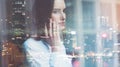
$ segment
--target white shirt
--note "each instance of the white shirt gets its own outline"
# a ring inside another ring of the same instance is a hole
[[[33,38],[31,38],[27,39],[24,43],[24,47],[28,55],[27,58],[30,66],[28,67],[72,67],[71,60],[72,59],[68,58],[66,54],[64,45],[62,45],[58,48],[61,48],[61,51],[57,52],[53,52],[51,51],[51,47],[46,43],[41,40],[39,41],[34,40]]]

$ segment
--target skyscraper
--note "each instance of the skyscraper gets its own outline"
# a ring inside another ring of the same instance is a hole
[[[16,67],[20,66],[21,63],[23,63],[23,60],[20,59],[23,59],[24,56],[21,55],[23,55],[22,48],[22,44],[24,41],[26,23],[26,13],[25,4],[26,4],[25,0],[3,0],[4,2],[3,4],[4,8],[0,8],[5,10],[1,12],[3,13],[5,13],[1,16],[5,18],[2,19],[2,26],[3,24],[6,25],[5,27],[3,26],[6,31],[2,31],[5,32],[6,36],[5,34],[6,39],[4,39],[4,42],[1,38],[2,42],[1,46],[2,48],[2,58],[1,63],[2,61],[1,67]],[[2,2],[1,0],[0,3]]]
[[[8,28],[7,34],[7,38],[10,40],[12,40],[17,43],[20,44],[22,43],[22,39],[23,41],[25,37],[24,36],[26,35],[25,32],[27,22],[26,21],[26,8],[25,10],[26,6],[26,1],[24,0],[6,0],[6,14],[7,18],[6,16],[7,20],[7,30]],[[19,39],[19,41],[15,41],[18,40]]]

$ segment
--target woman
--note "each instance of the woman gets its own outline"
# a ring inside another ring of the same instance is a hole
[[[73,66],[71,64],[71,59],[67,57],[66,53],[65,48],[62,42],[62,32],[64,31],[65,27],[65,14],[64,12],[65,8],[65,4],[64,0],[35,0],[33,8],[33,12],[34,16],[36,29],[35,29],[33,33],[32,31],[31,37],[24,42],[24,44],[25,50],[27,54],[27,58],[29,65],[29,67],[69,67]]]

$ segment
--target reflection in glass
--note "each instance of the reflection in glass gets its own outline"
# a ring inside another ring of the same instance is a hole
[[[66,7],[65,12],[67,17],[66,18],[66,30],[62,31],[64,32],[63,37],[63,41],[67,55],[68,57],[72,58],[72,61],[73,67],[119,67],[120,65],[120,55],[119,57],[120,51],[120,43],[119,45],[120,38],[119,36],[120,32],[119,27],[120,29],[120,22],[119,24],[120,18],[120,4],[118,0],[112,0],[108,1],[98,0],[97,1],[93,0],[66,0]],[[0,0],[0,63],[1,67],[28,67],[26,59],[30,60],[30,62],[32,62],[31,60],[33,60],[30,55],[25,53],[24,49],[23,44],[30,36],[32,34],[37,31],[36,26],[34,23],[36,21],[33,15],[32,11],[32,7],[35,1],[31,0]],[[38,49],[39,46],[35,46],[37,47],[33,47],[33,48]],[[48,58],[49,55],[45,55],[47,56],[44,58]],[[31,52],[33,56],[35,54]],[[47,53],[46,52],[42,54],[47,54]],[[30,43],[33,44],[34,41]],[[28,56],[27,58],[25,57]]]

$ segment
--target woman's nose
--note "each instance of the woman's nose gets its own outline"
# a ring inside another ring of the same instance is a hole
[[[66,17],[65,13],[63,11],[61,14],[61,20],[65,21]]]

